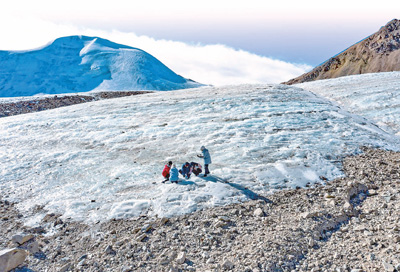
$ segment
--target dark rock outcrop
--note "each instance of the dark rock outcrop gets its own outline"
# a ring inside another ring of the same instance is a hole
[[[341,53],[331,58],[311,71],[289,81],[284,83],[289,85],[316,80],[334,78],[344,76],[360,74],[396,71],[400,71],[400,20],[394,19],[388,23],[377,32],[356,44],[350,47]]]

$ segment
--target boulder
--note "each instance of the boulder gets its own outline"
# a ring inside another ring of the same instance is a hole
[[[222,265],[224,269],[228,270],[232,270],[234,267],[234,265],[231,261],[227,260],[222,264],[224,265]]]
[[[136,237],[136,241],[141,242],[146,238],[147,238],[147,235],[146,234],[142,234]]]
[[[260,217],[264,216],[264,212],[261,208],[257,208],[254,212],[254,216],[259,217]]]
[[[186,255],[185,252],[180,252],[177,256],[176,261],[178,264],[182,264],[184,263],[186,259]]]
[[[141,228],[142,233],[143,232],[144,233],[148,232],[152,229],[152,225],[151,224],[147,224],[145,225]]]
[[[29,253],[24,250],[16,248],[11,248],[13,249],[5,249],[0,251],[0,271],[3,272],[7,272],[17,267],[23,263],[28,254]]]
[[[384,271],[392,272],[396,270],[395,269],[393,265],[384,261],[382,261],[382,266],[383,264]]]
[[[20,233],[22,234],[17,234],[12,237],[12,240],[13,242],[19,244],[17,245],[21,245],[34,238],[34,235],[30,234],[24,234]]]
[[[345,200],[348,202],[350,202],[352,198],[356,197],[357,196],[361,193],[364,192],[365,194],[368,190],[367,186],[363,184],[355,182],[355,183],[350,184],[350,185],[346,192],[346,196]]]
[[[71,265],[72,264],[68,263],[64,265],[57,271],[60,272],[65,272],[69,270],[71,266]]]
[[[33,242],[26,244],[26,248],[31,254],[35,254],[39,252],[40,251],[38,242],[37,241],[33,241]],[[24,247],[25,249],[25,246]]]
[[[104,252],[109,255],[116,255],[116,251],[113,249],[111,245],[109,245],[105,248]]]

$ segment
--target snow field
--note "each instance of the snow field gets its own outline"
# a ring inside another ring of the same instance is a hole
[[[338,78],[298,84],[296,86],[313,92],[329,99],[335,101],[345,109],[351,112],[362,116],[374,122],[382,128],[391,133],[400,135],[400,72],[387,72],[385,73],[376,73],[342,77]]]
[[[3,198],[19,202],[19,208],[28,213],[37,205],[42,205],[50,212],[60,213],[66,218],[85,221],[89,223],[114,218],[130,218],[143,214],[162,217],[188,213],[201,209],[247,200],[258,194],[267,194],[279,189],[321,182],[321,176],[331,179],[342,175],[340,160],[345,156],[359,152],[362,145],[366,145],[398,150],[400,146],[398,138],[380,129],[366,119],[349,113],[328,101],[302,89],[280,85],[242,85],[215,88],[211,87],[155,93],[87,103],[41,112],[0,119],[0,190]],[[161,172],[166,162],[172,160],[179,168],[186,161],[204,162],[197,157],[203,144],[209,149],[213,162],[210,166],[211,177],[192,177],[188,180],[182,179],[179,184],[162,183]]]

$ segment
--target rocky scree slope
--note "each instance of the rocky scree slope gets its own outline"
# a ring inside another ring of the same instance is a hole
[[[350,47],[341,53],[331,58],[311,71],[289,81],[283,84],[294,84],[311,81],[325,79],[334,78],[351,75],[370,73],[387,72],[400,70],[400,20],[394,19],[388,23],[377,32],[356,44]]]
[[[34,97],[30,99],[21,99],[16,101],[8,102],[0,102],[0,118],[10,116],[29,113],[52,109],[77,104],[100,100],[105,99],[109,99],[142,94],[149,93],[151,91],[114,91],[110,92],[90,92],[84,95],[80,94],[64,95],[54,95],[42,96]]]

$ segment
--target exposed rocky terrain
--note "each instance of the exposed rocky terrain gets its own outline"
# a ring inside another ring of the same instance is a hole
[[[315,68],[311,71],[287,82],[284,84],[294,84],[316,80],[334,78],[343,76],[370,73],[400,71],[400,20],[394,19],[388,23],[378,31],[370,36],[354,45]]]
[[[364,154],[344,159],[344,169],[346,177],[312,187],[280,191],[268,196],[257,196],[255,200],[201,211],[195,213],[172,218],[157,218],[141,217],[130,220],[114,220],[89,226],[61,218],[55,214],[47,214],[36,228],[23,226],[25,215],[18,212],[14,204],[4,200],[0,201],[0,249],[17,247],[31,252],[16,271],[244,271],[400,271],[400,169],[400,153],[364,148]],[[32,213],[45,212],[42,207],[37,207]]]
[[[59,96],[55,95],[50,97],[42,97],[44,98],[36,97],[31,97],[33,99],[17,101],[19,102],[0,103],[0,117],[11,116],[21,114],[41,111],[66,106],[98,100],[103,99],[117,98],[119,97],[136,95],[145,93],[149,93],[145,91],[116,91],[114,92],[102,92],[90,93],[86,95],[65,95]]]

